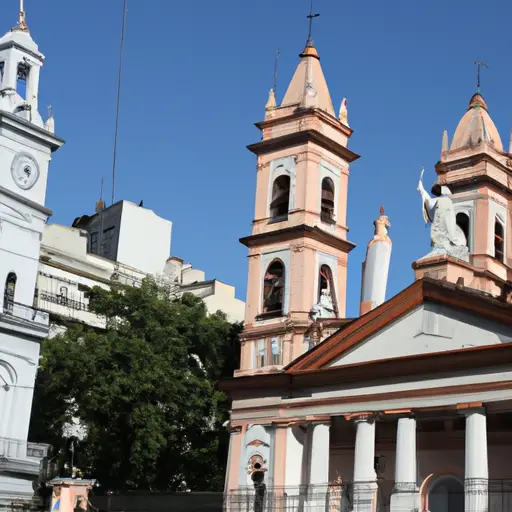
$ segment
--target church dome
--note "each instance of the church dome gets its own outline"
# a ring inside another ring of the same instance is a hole
[[[496,150],[503,152],[503,145],[498,131],[494,123],[488,113],[488,108],[484,99],[480,93],[476,93],[471,98],[468,109],[459,123],[453,138],[450,150],[455,150],[476,145],[483,141],[485,141],[493,145]]]

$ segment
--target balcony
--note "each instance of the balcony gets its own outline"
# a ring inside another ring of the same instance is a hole
[[[49,327],[49,314],[38,309],[36,309],[21,303],[7,301],[6,305],[3,309],[4,314],[11,316],[15,318],[38,324],[45,327]]]
[[[0,458],[24,460],[22,459],[30,458],[41,459],[47,456],[49,448],[49,445],[45,444],[35,443],[9,438],[0,438]]]
[[[62,306],[67,308],[74,309],[80,311],[88,311],[88,305],[83,302],[70,299],[64,295],[60,295],[49,293],[45,291],[41,291],[39,294],[39,300]]]

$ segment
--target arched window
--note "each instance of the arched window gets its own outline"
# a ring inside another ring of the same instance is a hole
[[[331,178],[326,177],[322,180],[321,201],[321,221],[332,223],[334,220],[335,193],[334,184]]]
[[[60,294],[63,298],[67,298],[68,296],[68,288],[65,286],[61,286],[60,289]]]
[[[456,222],[459,227],[460,227],[464,234],[466,239],[466,244],[469,249],[470,247],[470,221],[469,216],[465,213],[459,212],[461,213],[457,213],[456,218]]]
[[[500,221],[499,222],[496,218],[495,222],[494,233],[494,249],[495,253],[494,254],[495,258],[499,260],[500,262],[504,263],[504,230],[503,226]]]
[[[4,311],[8,313],[12,313],[13,311],[14,305],[15,291],[17,278],[15,273],[10,272],[7,277],[4,292]]]
[[[286,220],[288,216],[290,193],[290,177],[286,175],[281,175],[274,181],[272,189],[272,200],[270,206],[270,216],[272,220],[277,221]]]
[[[263,297],[263,316],[280,316],[283,314],[285,290],[285,267],[281,260],[274,260],[267,269],[264,276]]]
[[[338,317],[338,310],[334,282],[332,272],[329,266],[324,264],[320,267],[318,284],[319,282],[318,291],[318,304],[323,306],[323,308],[327,312],[331,311],[334,317]]]

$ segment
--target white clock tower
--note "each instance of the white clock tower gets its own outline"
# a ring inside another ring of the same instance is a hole
[[[41,342],[48,334],[49,322],[48,315],[33,308],[40,249],[40,242],[44,227],[51,212],[45,205],[48,170],[52,153],[63,145],[64,141],[54,136],[54,121],[52,116],[44,123],[38,111],[38,96],[39,76],[45,58],[33,40],[26,24],[22,0],[18,24],[0,39],[0,305],[0,508],[10,506],[13,502],[30,501],[33,495],[33,482],[38,479],[40,462],[46,454],[47,446],[27,442],[34,386]]]

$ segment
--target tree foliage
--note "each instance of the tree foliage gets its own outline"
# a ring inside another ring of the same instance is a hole
[[[220,378],[230,377],[238,366],[240,324],[230,324],[221,312],[208,316],[204,302],[189,293],[178,299],[169,297],[152,280],[146,280],[140,288],[94,288],[91,294],[90,309],[107,319],[107,329],[102,331],[81,325],[71,325],[65,333],[43,342],[41,364],[36,383],[31,429],[31,440],[51,443],[60,453],[60,461],[70,461],[70,440],[63,437],[63,427],[76,418],[85,432],[84,439],[74,439],[74,465],[109,488],[175,490],[185,487],[195,490],[222,490],[227,448],[227,433],[222,425],[228,418],[228,406],[225,396],[214,388]]]

